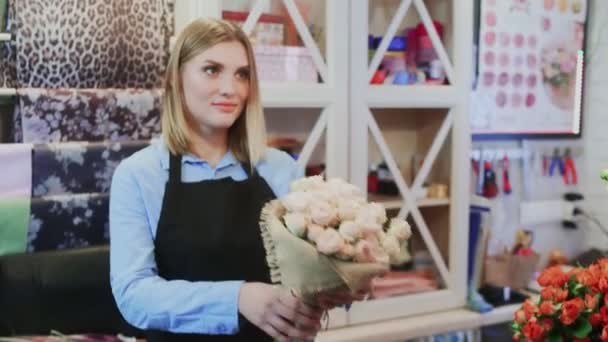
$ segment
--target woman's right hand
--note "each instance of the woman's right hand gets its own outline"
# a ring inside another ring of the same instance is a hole
[[[261,283],[244,283],[240,289],[239,300],[239,311],[245,318],[274,338],[281,342],[287,342],[296,339],[314,340],[315,337],[321,326],[320,322],[323,310],[306,304],[290,293],[287,289],[277,286]]]

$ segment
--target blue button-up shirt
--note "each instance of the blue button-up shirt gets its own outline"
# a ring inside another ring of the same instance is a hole
[[[158,275],[154,251],[154,242],[169,170],[169,152],[162,139],[158,139],[149,146],[121,162],[113,176],[110,201],[110,258],[111,270],[110,274],[112,290],[120,311],[128,322],[139,328],[161,330],[179,333],[220,334],[235,334],[238,330],[238,294],[243,281],[225,281],[217,282],[203,281],[165,280]],[[276,149],[267,149],[266,158],[256,165],[256,170],[267,182],[278,198],[288,193],[290,181],[303,176],[303,172],[289,155]],[[191,155],[184,155],[182,159],[182,182],[190,182],[231,177],[236,180],[244,180],[248,175],[229,151],[214,168],[205,161]]]

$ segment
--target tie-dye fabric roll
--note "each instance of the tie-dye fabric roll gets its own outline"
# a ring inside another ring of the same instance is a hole
[[[122,160],[148,145],[149,141],[131,141],[127,142],[103,142],[97,143],[77,142],[34,145],[32,157],[32,197],[51,196],[84,193],[106,193],[110,191],[111,179],[115,169]]]
[[[148,140],[160,134],[160,100],[162,92],[156,89],[150,90],[134,89],[18,89],[18,101],[16,110],[15,127],[21,126],[21,134],[15,134],[22,137],[23,142],[40,143],[86,141],[109,141]]]
[[[84,247],[109,243],[109,227],[108,216],[109,194],[78,194],[72,195],[49,196],[31,199],[30,219],[27,240],[27,250],[30,252],[48,250],[55,250]]]

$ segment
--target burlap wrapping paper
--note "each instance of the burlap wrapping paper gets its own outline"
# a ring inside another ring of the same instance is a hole
[[[261,214],[261,230],[267,257],[267,261],[271,271],[271,279],[273,283],[279,283],[293,291],[301,298],[308,303],[315,303],[317,295],[322,292],[330,292],[342,289],[349,289],[354,293],[367,288],[372,279],[389,271],[390,267],[388,264],[374,263],[360,263],[344,261],[323,255],[317,251],[315,247],[308,242],[294,235],[286,228],[281,219],[285,213],[285,209],[279,200],[273,200],[265,205]]]

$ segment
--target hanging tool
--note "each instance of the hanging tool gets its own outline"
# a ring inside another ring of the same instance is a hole
[[[483,168],[483,150],[480,151],[480,156],[477,167],[476,168],[480,174],[478,177],[476,187],[476,194],[480,196],[484,196],[484,176],[481,175],[484,169]]]
[[[484,171],[483,196],[487,198],[495,198],[498,194],[498,187],[496,183],[496,176],[494,171],[492,167],[492,163],[489,161],[484,162]]]
[[[566,148],[564,155],[564,172],[563,176],[565,185],[571,185],[569,184],[576,185],[577,183],[577,173],[575,163],[572,157],[570,148]]]
[[[512,190],[509,178],[509,165],[510,167],[509,159],[507,155],[506,154],[503,158],[502,162],[503,174],[503,193],[509,195],[512,191]]]
[[[562,177],[565,173],[565,168],[564,163],[562,159],[559,154],[559,149],[555,148],[553,156],[552,156],[549,168],[549,176],[553,176],[556,167],[557,167],[560,174]]]
[[[542,174],[543,176],[547,176],[548,168],[548,156],[545,154],[543,154],[542,157]]]

